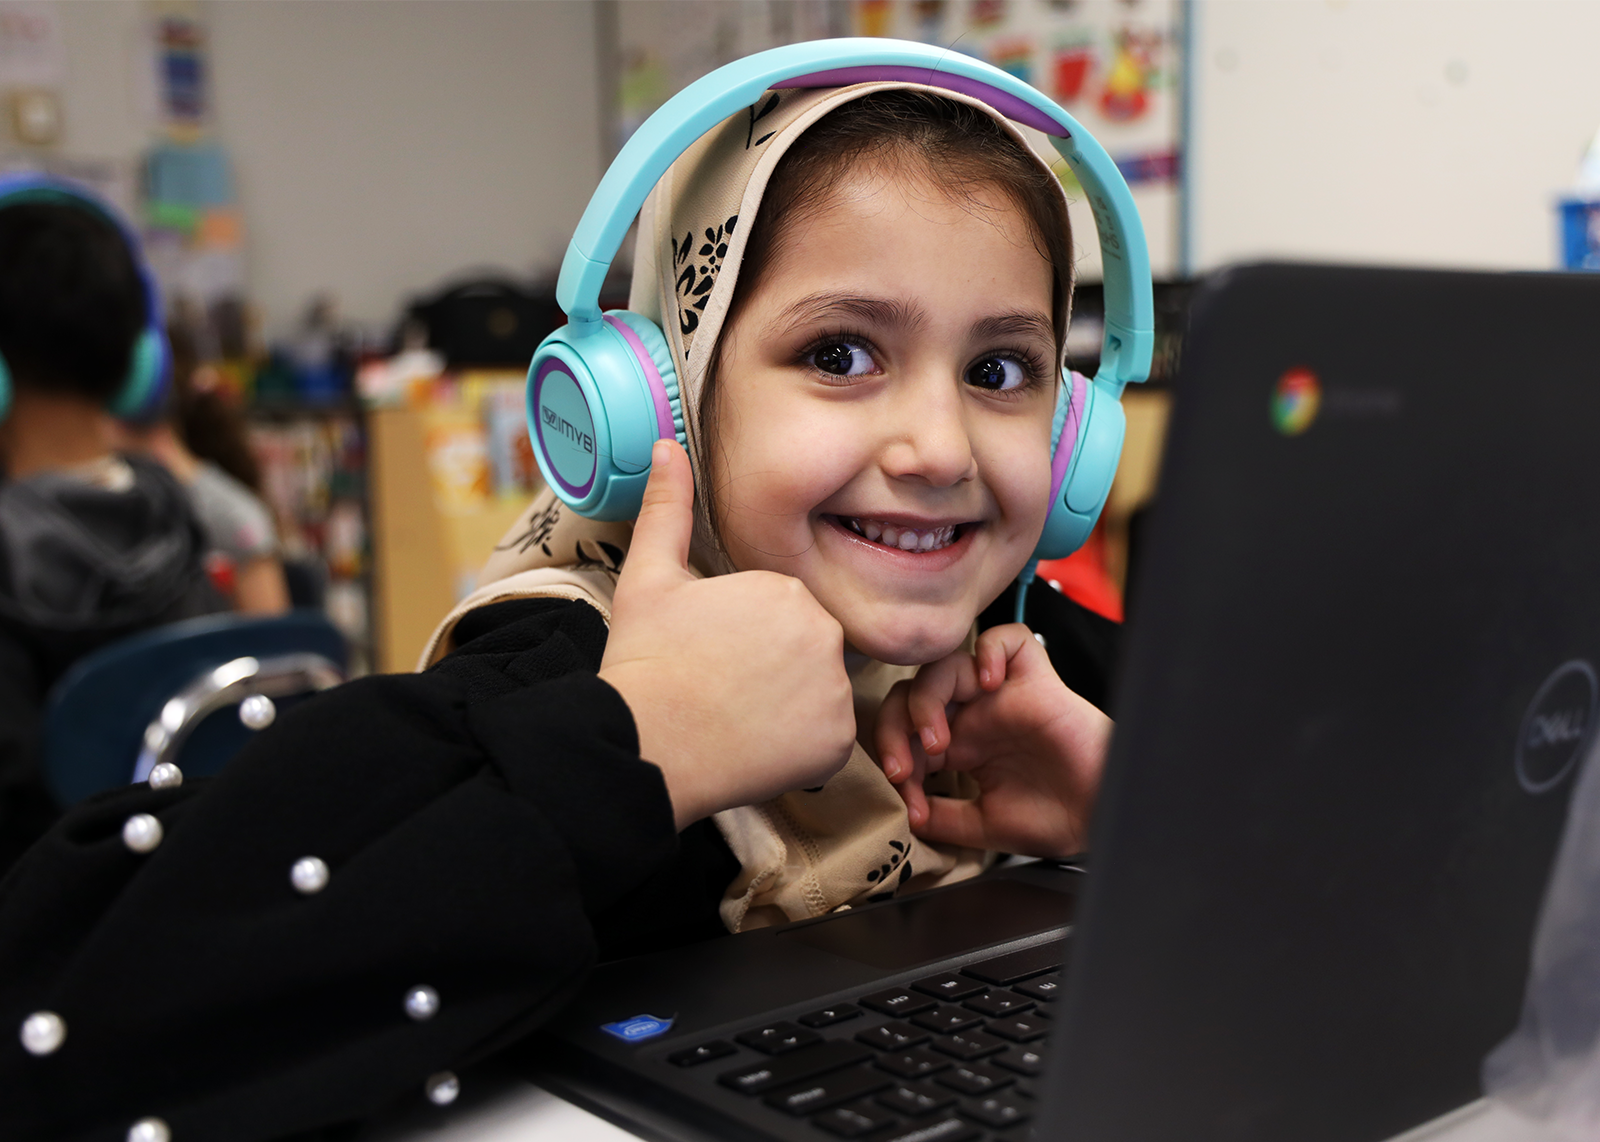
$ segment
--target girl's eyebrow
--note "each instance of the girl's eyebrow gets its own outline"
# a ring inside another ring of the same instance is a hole
[[[820,293],[797,300],[779,313],[773,325],[779,330],[825,322],[851,320],[878,327],[902,327],[915,331],[925,323],[926,317],[920,308],[897,299]],[[984,341],[1014,337],[1039,339],[1053,343],[1055,338],[1053,322],[1047,316],[1037,313],[1016,313],[985,317],[974,323],[971,334],[974,340]]]
[[[1014,337],[1035,338],[1054,343],[1055,333],[1053,322],[1046,316],[1036,313],[1020,313],[986,317],[975,323],[972,331],[974,339],[984,341]]]
[[[849,319],[879,327],[900,326],[915,330],[923,324],[925,316],[919,308],[896,299],[820,293],[797,300],[777,315],[773,326],[783,329],[823,322]]]

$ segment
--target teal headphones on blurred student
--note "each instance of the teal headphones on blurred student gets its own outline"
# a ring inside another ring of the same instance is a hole
[[[23,203],[63,204],[81,209],[113,225],[126,244],[143,286],[146,302],[145,323],[130,352],[128,372],[108,406],[113,415],[125,419],[137,419],[150,413],[161,402],[170,381],[171,354],[163,323],[162,309],[154,278],[143,258],[138,238],[113,207],[83,187],[66,180],[35,174],[0,176],[0,210]],[[0,355],[0,420],[9,412],[14,387],[10,367]]]
[[[599,184],[566,251],[556,296],[569,322],[539,345],[528,372],[527,404],[531,441],[543,476],[561,500],[583,516],[604,520],[632,519],[640,510],[654,440],[672,437],[687,445],[677,380],[666,337],[652,321],[629,311],[600,312],[598,298],[606,272],[648,193],[676,159],[701,135],[772,88],[822,88],[876,81],[912,82],[960,93],[984,102],[1005,117],[1044,132],[1080,181],[1095,221],[1102,254],[1106,316],[1099,370],[1091,382],[1064,373],[1054,421],[1051,510],[1023,582],[1031,581],[1034,561],[1067,556],[1087,539],[1110,491],[1126,428],[1120,399],[1124,386],[1148,377],[1153,343],[1152,285],[1144,231],[1125,181],[1101,145],[1058,105],[1025,83],[986,63],[933,46],[894,40],[858,38],[815,41],[771,49],[722,67],[683,89],[654,113],[629,139]]]

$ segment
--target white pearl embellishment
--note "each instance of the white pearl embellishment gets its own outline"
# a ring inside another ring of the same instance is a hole
[[[62,1045],[66,1036],[66,1026],[61,1017],[53,1011],[39,1011],[32,1014],[22,1023],[20,1036],[23,1047],[32,1055],[43,1056],[53,1053]]]
[[[153,767],[148,778],[148,783],[151,789],[160,789],[181,786],[183,779],[183,775],[179,767],[170,762],[161,762]]]
[[[316,856],[306,856],[295,862],[291,869],[290,878],[293,887],[302,894],[311,895],[321,891],[328,883],[330,874],[327,864]]]
[[[148,1117],[135,1122],[126,1135],[127,1142],[170,1142],[172,1136],[169,1126],[162,1118]]]
[[[249,729],[259,731],[271,725],[275,719],[276,709],[271,699],[264,695],[250,695],[240,702],[238,713],[240,721]]]
[[[131,815],[125,823],[122,832],[122,839],[127,848],[137,853],[150,853],[162,843],[164,832],[161,823],[155,816],[145,813]]]
[[[421,1022],[432,1018],[439,1010],[440,1002],[438,994],[432,987],[422,985],[410,989],[406,994],[404,1006],[407,1015],[415,1021]]]
[[[460,1082],[456,1075],[449,1071],[442,1071],[431,1076],[426,1080],[425,1087],[426,1096],[434,1105],[443,1106],[453,1103],[460,1093]]]

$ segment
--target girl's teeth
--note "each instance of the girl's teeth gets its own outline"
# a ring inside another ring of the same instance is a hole
[[[920,532],[914,529],[902,529],[872,521],[855,518],[843,520],[849,528],[871,541],[910,552],[926,552],[945,547],[954,541],[955,529],[954,525],[947,525]]]

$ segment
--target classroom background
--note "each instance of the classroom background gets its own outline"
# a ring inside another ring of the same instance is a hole
[[[473,586],[476,570],[537,487],[520,394],[525,363],[539,339],[562,321],[552,288],[565,243],[606,164],[631,131],[677,88],[732,58],[784,42],[838,35],[886,35],[939,43],[990,61],[1045,89],[1103,141],[1129,180],[1150,238],[1162,325],[1152,385],[1128,395],[1130,442],[1097,540],[1044,576],[1102,612],[1119,618],[1130,531],[1153,490],[1188,281],[1227,263],[1264,258],[1526,270],[1600,267],[1600,147],[1589,155],[1600,124],[1600,4],[1536,0],[327,0],[0,0],[0,170],[44,170],[88,181],[139,220],[169,313],[245,414],[289,558],[354,647],[357,669],[409,670],[436,620]],[[1079,240],[1081,299],[1068,357],[1088,370],[1098,343],[1095,242]],[[618,265],[608,291],[614,305],[626,301],[627,265]],[[1483,336],[1521,337],[1483,314]],[[1075,207],[1080,235],[1093,223]]]

